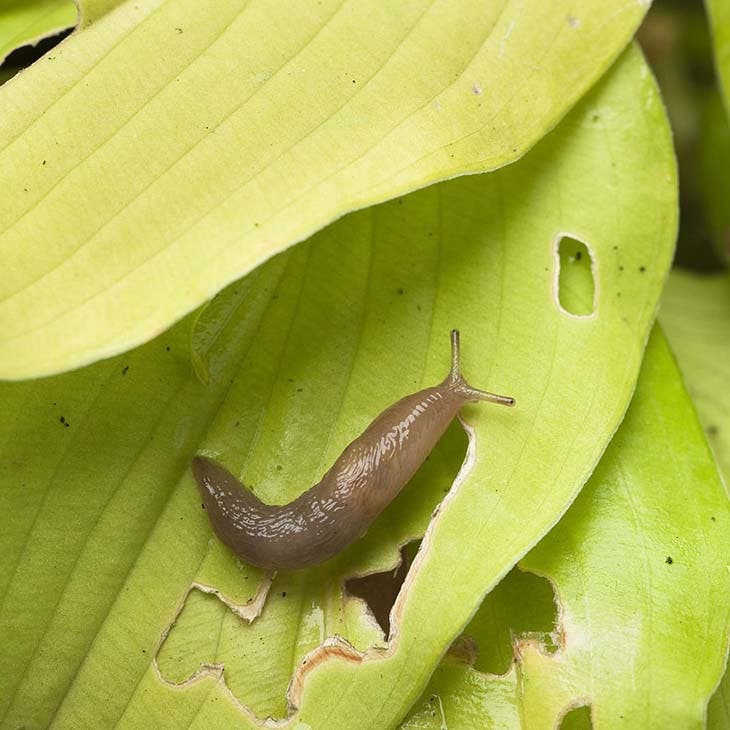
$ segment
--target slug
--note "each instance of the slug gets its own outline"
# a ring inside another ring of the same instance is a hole
[[[459,331],[451,330],[452,362],[450,373],[440,384],[404,397],[378,415],[362,434],[347,446],[320,482],[286,505],[274,505],[263,503],[235,477],[219,464],[199,455],[193,460],[192,469],[214,531],[244,562],[268,569],[297,569],[320,563],[332,557],[363,535],[374,520],[395,497],[418,469],[464,404],[468,402],[485,401],[513,406],[515,399],[471,388],[460,373]]]

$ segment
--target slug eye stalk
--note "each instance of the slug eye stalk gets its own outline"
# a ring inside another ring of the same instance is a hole
[[[505,396],[474,388],[468,384],[461,373],[460,364],[460,334],[458,329],[452,329],[450,334],[452,351],[451,370],[444,383],[456,390],[468,400],[475,402],[482,401],[495,403],[511,407],[515,405],[516,401],[513,397]]]

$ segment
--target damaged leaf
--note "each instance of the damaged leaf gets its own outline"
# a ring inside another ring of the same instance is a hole
[[[77,10],[73,0],[5,0],[0,8],[0,64],[14,50],[25,45],[33,45],[43,39],[75,25],[77,18]]]
[[[8,725],[157,727],[255,725],[254,715],[227,689],[214,665],[222,660],[210,637],[220,626],[223,649],[258,639],[258,621],[267,651],[259,652],[258,672],[277,677],[270,687],[284,691],[285,668],[297,666],[287,701],[298,708],[290,726],[378,728],[396,725],[420,694],[436,664],[489,590],[560,518],[587,479],[627,408],[670,257],[676,229],[676,179],[669,133],[653,79],[638,52],[631,48],[571,114],[523,160],[493,174],[464,177],[346,217],[298,247],[276,257],[222,294],[229,313],[193,344],[206,364],[206,385],[189,364],[192,317],[133,352],[63,376],[1,386],[3,458],[0,462],[0,512],[14,516],[0,543],[8,567],[0,577],[0,662],[13,670],[0,674],[0,721]],[[213,537],[188,466],[198,450],[224,463],[266,502],[287,502],[318,479],[341,451],[379,411],[405,394],[444,378],[449,362],[448,331],[461,329],[465,375],[475,384],[516,396],[516,410],[472,405],[461,412],[470,437],[466,462],[456,482],[436,454],[436,475],[410,485],[361,541],[275,598],[261,572],[241,564]],[[399,559],[399,546],[428,531],[395,607],[387,653],[361,602],[341,598],[340,577],[392,569]],[[565,235],[585,243],[592,259],[597,294],[594,314],[577,317],[559,307],[558,244]],[[323,623],[295,642],[281,640],[269,612],[284,611],[290,598],[311,611],[317,601]],[[259,719],[283,713],[284,699],[271,693],[250,700]],[[327,647],[296,657],[325,635]],[[362,659],[347,639],[357,646],[375,645]]]
[[[608,730],[625,725],[650,729],[703,727],[708,701],[724,669],[730,621],[727,598],[730,593],[730,505],[700,426],[664,338],[657,329],[648,347],[634,399],[622,424],[591,479],[561,522],[520,562],[522,568],[547,577],[554,583],[558,605],[557,648],[530,634],[514,636],[516,662],[504,676],[488,675],[451,659],[443,661],[404,728],[442,728],[438,714],[433,714],[431,697],[438,696],[446,727],[530,728],[554,725],[572,707],[589,706],[593,729]],[[485,601],[473,623],[489,621],[491,611]],[[535,585],[510,600],[534,601]],[[496,622],[510,627],[509,619]]]

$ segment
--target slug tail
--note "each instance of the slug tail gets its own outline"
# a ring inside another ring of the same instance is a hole
[[[468,384],[461,373],[460,366],[460,335],[458,329],[452,329],[451,334],[452,358],[451,370],[447,378],[448,386],[460,394],[465,400],[490,402],[512,407],[516,402],[514,398],[493,393],[474,388]]]

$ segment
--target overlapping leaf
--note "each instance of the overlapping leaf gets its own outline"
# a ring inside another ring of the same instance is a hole
[[[707,703],[724,668],[730,621],[730,506],[700,426],[663,337],[657,332],[648,348],[639,384],[627,416],[585,489],[557,527],[521,562],[525,568],[552,579],[560,609],[554,652],[550,643],[516,636],[517,664],[504,676],[487,675],[452,660],[443,662],[405,728],[439,728],[443,717],[447,727],[551,727],[572,706],[589,705],[593,728],[600,730],[626,726],[646,728],[702,728]],[[524,592],[519,598],[531,602],[535,593]]]
[[[661,320],[678,359],[691,396],[705,428],[706,434],[724,474],[730,476],[730,402],[727,385],[730,380],[730,281],[726,274],[700,276],[675,269],[669,279],[662,299]]]
[[[724,97],[726,109],[730,118],[730,2],[726,0],[706,0],[706,7],[708,12],[714,40],[716,65],[720,84]]]
[[[216,543],[197,501],[188,461],[199,448],[223,462],[267,501],[286,501],[318,479],[342,448],[389,402],[444,375],[448,359],[448,329],[462,329],[465,373],[475,384],[514,394],[520,406],[514,410],[474,406],[463,411],[471,436],[467,466],[432,521],[429,514],[444,491],[432,478],[424,495],[409,487],[362,543],[307,578],[309,585],[268,601],[259,620],[236,628],[245,647],[258,640],[256,624],[294,598],[318,601],[323,625],[287,647],[289,667],[324,634],[352,629],[364,616],[355,603],[354,620],[337,618],[344,603],[325,581],[394,564],[399,544],[430,527],[399,603],[387,654],[373,648],[364,661],[339,645],[309,656],[291,691],[300,727],[388,727],[399,721],[422,690],[435,664],[489,589],[553,525],[578,492],[624,414],[671,253],[676,223],[676,181],[668,129],[654,83],[638,53],[632,49],[554,132],[520,162],[492,175],[465,177],[347,217],[291,252],[274,259],[226,294],[232,306],[203,346],[209,384],[203,385],[189,364],[189,321],[137,351],[73,374],[2,387],[2,513],[15,516],[0,545],[6,563],[0,597],[3,665],[0,712],[8,728],[18,724],[97,727],[101,724],[210,727],[253,724],[212,671],[178,688],[166,681],[188,676],[201,654],[200,642],[186,649],[184,623],[208,614],[196,610],[200,589],[215,592],[242,615],[252,617],[261,595],[261,574],[238,564]],[[558,242],[563,234],[587,243],[595,279],[595,313],[579,318],[562,309],[581,295],[586,261],[574,255],[562,261],[568,276],[559,277]],[[258,669],[283,678],[281,656],[272,648]],[[272,695],[255,701],[257,714],[280,714],[283,704]],[[365,643],[373,643],[373,628],[361,623]]]
[[[727,202],[730,198],[730,182],[726,173],[730,165],[730,121],[724,110],[719,93],[712,93],[707,97],[703,110],[699,149],[700,154],[699,169],[701,186],[700,190],[704,205],[704,211],[713,243],[718,253],[725,261],[730,262],[730,207]]]
[[[15,49],[24,45],[36,43],[40,40],[76,24],[77,10],[72,0],[5,0],[0,10],[0,63]]]
[[[725,478],[726,487],[730,478],[730,402],[727,385],[730,380],[730,280],[727,275],[701,276],[675,270],[671,276],[663,298],[662,319],[708,438]],[[727,671],[710,704],[708,714],[708,727],[712,730],[727,730],[730,726],[730,676]],[[730,605],[730,597],[726,594],[723,601]]]
[[[223,4],[193,0],[81,0],[85,26],[13,84],[0,89],[0,257],[5,265],[0,287],[0,378],[22,378],[58,372],[122,351],[151,338],[253,267],[347,212],[459,174],[495,169],[520,157],[562,117],[617,56],[644,15],[646,2],[593,0],[580,4],[534,0],[411,0],[396,3],[356,0],[284,3],[270,0],[229,0]]]

